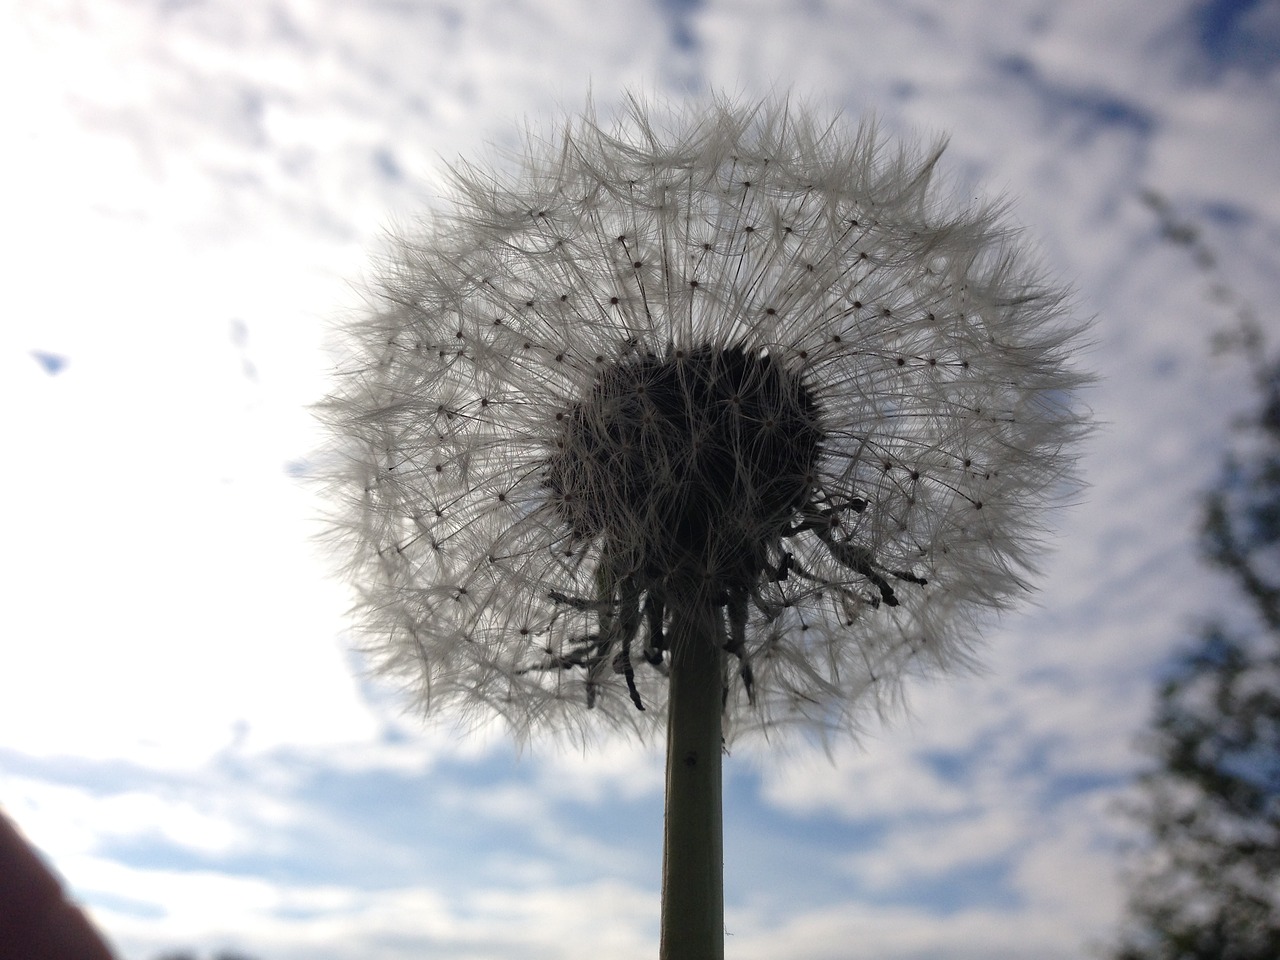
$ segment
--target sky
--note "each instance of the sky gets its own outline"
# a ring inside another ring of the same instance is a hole
[[[1016,219],[1094,327],[1085,363],[1102,378],[1086,397],[1100,424],[1080,463],[1089,488],[1054,520],[1053,546],[1035,602],[990,627],[975,672],[909,686],[907,707],[825,753],[802,743],[736,749],[725,761],[726,955],[734,960],[986,960],[1090,958],[1116,931],[1129,826],[1120,812],[1144,761],[1139,742],[1162,667],[1208,613],[1230,607],[1230,593],[1195,560],[1197,497],[1212,482],[1233,419],[1248,403],[1245,359],[1211,352],[1209,339],[1251,311],[1274,329],[1280,286],[1280,4],[1274,0],[634,0],[474,0],[452,3],[405,0],[0,0],[0,222],[0,390],[8,465],[0,475],[5,552],[0,559],[0,806],[43,851],[126,960],[151,960],[167,950],[238,950],[264,960],[639,959],[657,954],[662,793],[662,745],[606,738],[586,752],[538,741],[519,751],[500,733],[422,724],[362,669],[343,618],[349,596],[313,540],[321,507],[305,478],[319,435],[307,408],[327,391],[327,332],[360,309],[360,287],[384,235],[437,202],[450,161],[495,156],[521,129],[593,102],[607,116],[631,89],[682,101],[720,90],[747,99],[787,90],[854,118],[873,112],[892,134],[951,137],[943,168],[956,184],[1013,199]],[[1193,234],[1171,233],[1144,196],[1153,192]]]

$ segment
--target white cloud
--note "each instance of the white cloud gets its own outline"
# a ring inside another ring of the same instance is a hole
[[[744,960],[846,960],[854,950],[858,955],[885,956],[909,960],[1024,960],[1028,955],[1047,960],[1064,960],[1080,956],[1080,929],[1070,925],[1070,916],[1049,913],[985,908],[965,910],[943,916],[912,908],[871,906],[853,903],[796,912],[777,925],[758,925],[752,922],[750,910],[733,914],[725,921],[731,935],[728,949]]]
[[[120,946],[130,955],[141,956],[198,942],[291,960],[336,960],[347,957],[393,960],[422,955],[423,949],[441,960],[503,956],[584,960],[604,955],[627,960],[652,955],[656,931],[652,907],[653,892],[609,881],[586,885],[462,890],[451,887],[447,873],[434,876],[430,884],[370,891],[329,885],[305,886],[211,872],[183,871],[134,872],[105,861],[86,861],[78,864],[91,886],[137,891],[148,903],[163,904],[164,916],[159,921],[141,916],[136,902],[95,909],[94,917],[116,932]]]

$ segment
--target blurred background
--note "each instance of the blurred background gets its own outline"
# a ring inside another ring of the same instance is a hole
[[[1097,317],[1089,365],[1105,378],[1087,396],[1102,425],[1081,466],[1091,488],[1055,521],[1054,547],[1036,603],[988,631],[981,673],[910,687],[907,708],[852,744],[735,751],[726,761],[726,955],[737,960],[1082,958],[1106,953],[1117,940],[1142,825],[1124,810],[1142,806],[1160,685],[1210,617],[1253,624],[1230,575],[1203,561],[1198,530],[1237,421],[1259,407],[1254,382],[1280,300],[1280,6],[1267,0],[0,0],[0,279],[0,389],[5,439],[0,625],[0,805],[44,852],[126,960],[223,954],[274,960],[640,959],[657,955],[662,798],[662,745],[608,739],[586,754],[538,742],[519,754],[500,734],[421,727],[391,692],[365,679],[345,631],[346,594],[312,544],[319,504],[304,482],[317,435],[306,408],[326,392],[326,332],[360,306],[360,285],[387,228],[409,224],[438,197],[450,161],[499,155],[521,128],[594,103],[608,117],[630,88],[677,101],[721,90],[747,98],[788,90],[855,118],[874,111],[891,133],[951,134],[943,170],[965,188],[1005,194],[1054,275],[1074,284],[1079,315]]]

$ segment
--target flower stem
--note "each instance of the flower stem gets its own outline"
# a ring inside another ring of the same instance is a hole
[[[709,604],[692,603],[674,611],[669,639],[671,652],[670,670],[661,935],[660,960],[720,960],[724,957],[722,799],[723,629],[715,608]]]

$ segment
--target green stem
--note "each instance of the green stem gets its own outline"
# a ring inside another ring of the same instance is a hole
[[[724,960],[723,896],[722,786],[723,630],[717,610],[709,604],[692,604],[673,612],[671,630],[666,795],[660,960]]]

